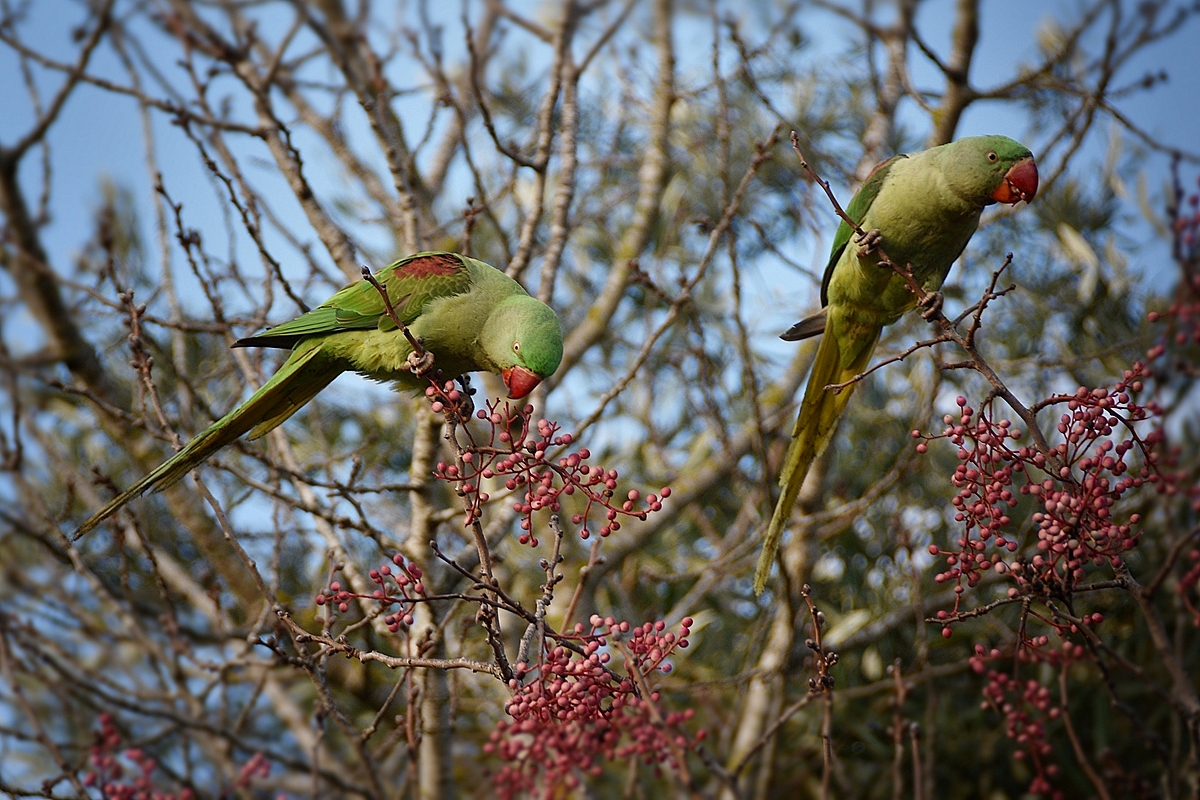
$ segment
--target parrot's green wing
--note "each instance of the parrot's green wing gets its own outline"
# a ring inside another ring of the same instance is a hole
[[[291,321],[237,342],[237,346],[284,347],[292,351],[276,373],[254,394],[200,434],[167,461],[83,523],[73,537],[77,539],[141,494],[173,484],[218,450],[244,434],[256,439],[280,425],[344,372],[353,371],[377,380],[395,381],[402,388],[417,388],[408,363],[412,351],[405,339],[395,332],[397,324],[411,325],[451,375],[484,370],[502,374],[511,399],[523,398],[558,367],[562,356],[561,326],[552,308],[529,296],[518,283],[482,261],[447,252],[423,252],[398,261],[375,274],[397,319],[389,318],[383,294],[368,280],[344,288],[319,307]]]
[[[394,329],[395,325],[388,316],[380,293],[370,282],[363,280],[344,288],[320,306],[292,320],[236,342],[235,346],[277,347],[291,349],[304,338],[338,332],[379,328],[385,331]],[[443,252],[424,252],[398,261],[377,273],[376,278],[385,288],[397,317],[407,326],[417,319],[431,300],[462,294],[472,289],[473,279],[471,268],[461,255]]]
[[[891,167],[900,159],[908,158],[906,154],[899,154],[880,163],[873,169],[852,199],[846,210],[847,215],[860,226],[869,208],[877,196]],[[849,242],[853,233],[851,228],[844,219],[837,228],[821,287],[821,306],[828,305],[828,288],[835,266]]]

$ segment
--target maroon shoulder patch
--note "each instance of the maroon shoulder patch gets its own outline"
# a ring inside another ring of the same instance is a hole
[[[456,258],[448,254],[434,254],[413,259],[398,270],[398,274],[406,277],[419,278],[433,276],[456,275],[462,268],[462,263]]]

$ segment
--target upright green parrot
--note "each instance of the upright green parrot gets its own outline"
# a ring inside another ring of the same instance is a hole
[[[837,230],[821,287],[822,311],[795,325],[780,337],[791,342],[823,333],[779,479],[782,490],[770,522],[754,577],[755,594],[762,592],[796,497],[814,460],[824,451],[849,400],[853,384],[836,393],[825,386],[843,383],[864,372],[884,326],[892,324],[918,302],[897,273],[879,265],[879,248],[899,266],[910,265],[915,280],[940,303],[939,291],[951,267],[976,230],[984,207],[996,202],[1013,204],[1032,200],[1038,188],[1038,173],[1031,151],[1004,135],[966,138],[912,155],[898,155],[875,167],[852,200],[846,212],[867,235],[851,244],[852,228],[843,220]]]
[[[406,336],[387,315],[382,295],[365,279],[340,290],[325,303],[295,319],[234,343],[240,347],[277,347],[293,351],[276,373],[252,396],[193,439],[188,445],[108,504],[79,527],[74,538],[84,535],[134,497],[171,486],[219,449],[248,432],[253,440],[267,434],[307,403],[344,371],[353,371],[378,381],[393,381],[398,388],[415,390],[429,384],[410,370],[419,363]],[[558,368],[562,355],[562,334],[558,318],[547,305],[529,296],[519,284],[489,264],[449,252],[424,252],[399,260],[377,273],[376,280],[386,289],[397,318],[418,338],[446,377],[482,370],[501,374],[511,399],[521,399]]]

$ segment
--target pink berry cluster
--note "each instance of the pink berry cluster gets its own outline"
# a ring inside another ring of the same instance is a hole
[[[1190,300],[1183,298],[1175,300],[1164,312],[1152,311],[1147,314],[1147,318],[1151,323],[1163,322],[1169,325],[1171,329],[1166,339],[1172,344],[1180,347],[1191,345],[1200,344],[1200,300]],[[1167,350],[1167,343],[1163,342],[1151,348],[1146,355],[1152,360],[1164,355]],[[1200,273],[1195,280],[1196,285],[1194,292],[1200,296]]]
[[[597,777],[602,771],[601,762],[634,757],[658,770],[663,766],[678,768],[674,758],[705,738],[704,730],[689,739],[682,726],[694,716],[694,709],[662,714],[659,710],[660,694],[654,690],[645,698],[638,689],[653,672],[670,672],[669,655],[687,646],[692,619],[684,618],[677,633],[668,630],[662,621],[637,626],[593,615],[590,630],[580,622],[564,639],[578,644],[578,648],[548,644],[539,664],[518,663],[509,687],[513,694],[505,707],[513,722],[499,721],[483,750],[496,755],[506,764],[494,778],[501,798],[534,796],[540,786],[544,797],[553,797],[563,787],[578,787],[581,776]],[[623,664],[624,676],[609,669],[612,653],[606,650],[610,640],[620,640],[628,657]]]
[[[397,553],[391,558],[391,562],[369,571],[369,578],[379,587],[369,595],[354,594],[343,587],[341,581],[331,581],[328,587],[316,595],[315,601],[318,606],[330,605],[343,614],[350,609],[350,601],[355,598],[372,600],[388,608],[394,605],[399,607],[384,617],[384,622],[392,633],[413,623],[412,611],[415,604],[426,595],[422,580],[423,572],[415,563],[405,561],[402,555]]]
[[[152,776],[158,766],[154,758],[138,748],[130,748],[120,751],[122,739],[111,714],[104,713],[99,716],[100,729],[97,733],[89,754],[90,769],[83,777],[83,785],[100,789],[103,797],[115,800],[139,800],[146,797],[155,800],[190,800],[195,796],[191,789],[186,788],[177,793],[165,793],[156,788]],[[125,762],[133,765],[131,770]]]
[[[1200,342],[1200,243],[1196,243],[1191,256],[1191,264],[1185,264],[1184,285],[1169,308],[1161,312],[1151,311],[1147,316],[1150,323],[1161,323],[1164,327],[1160,341],[1147,351],[1147,363],[1163,362],[1161,367],[1164,372],[1173,372],[1191,379],[1200,377],[1200,352],[1196,349]],[[1200,482],[1195,475],[1189,475],[1185,472],[1175,472],[1164,485],[1164,489],[1173,493],[1182,492],[1190,501],[1193,512],[1200,512]],[[1169,465],[1173,465],[1178,455],[1178,451],[1166,454]]]
[[[425,390],[426,397],[430,400],[431,408],[434,413],[442,413],[457,417],[460,421],[465,422],[472,404],[469,395],[474,393],[474,389],[467,389],[465,393],[458,388],[454,381],[447,381],[439,385],[436,380],[431,379],[431,383]]]
[[[239,788],[248,788],[254,778],[265,778],[269,776],[271,769],[271,763],[263,753],[257,752],[238,770],[238,777],[233,786]]]
[[[1176,372],[1193,377],[1200,375],[1195,356],[1194,347],[1200,344],[1200,270],[1191,278],[1193,297],[1189,298],[1182,294],[1164,311],[1151,311],[1146,316],[1151,323],[1162,323],[1168,326],[1160,342],[1148,350],[1147,359],[1152,362],[1168,355],[1168,346],[1178,350],[1171,355],[1174,362],[1171,366]],[[1189,347],[1193,348],[1191,355],[1186,352]],[[1200,269],[1200,260],[1196,267]]]
[[[1200,265],[1200,192],[1192,192],[1185,197],[1181,186],[1176,187],[1178,205],[1172,209],[1172,225],[1174,237],[1175,258],[1184,265]],[[1200,186],[1200,177],[1196,183]]]
[[[1154,360],[1166,353],[1169,346],[1179,349],[1200,346],[1200,192],[1185,193],[1176,173],[1175,180],[1176,204],[1169,209],[1173,233],[1173,256],[1182,273],[1175,299],[1165,311],[1149,312],[1149,322],[1163,322],[1166,326],[1162,341],[1148,352],[1149,359]],[[1178,353],[1172,366],[1177,371],[1195,378],[1199,374],[1198,361],[1193,350],[1191,354]]]
[[[959,396],[960,415],[944,417],[947,426],[942,434],[927,436],[913,430],[918,452],[927,452],[927,441],[943,437],[956,446],[959,462],[952,480],[958,491],[952,502],[963,531],[952,551],[930,546],[930,554],[946,556],[947,569],[934,577],[939,582],[956,582],[959,599],[967,586],[975,587],[986,570],[1012,574],[1018,586],[1009,593],[1013,596],[1032,587],[1071,587],[1084,577],[1086,565],[1112,561],[1137,544],[1139,514],[1120,515],[1115,505],[1130,490],[1161,482],[1156,449],[1164,439],[1160,428],[1141,435],[1136,424],[1162,412],[1155,402],[1136,399],[1150,370],[1138,361],[1112,389],[1080,387],[1074,394],[1051,396],[1042,406],[1066,405],[1057,425],[1058,437],[1048,456],[1034,447],[1016,444],[1023,434],[1006,419],[994,419],[990,407],[979,414]],[[1036,536],[1035,555],[1005,560],[1021,546],[1008,512],[1018,504],[1020,494],[1032,497],[1039,506],[1032,516]]]
[[[89,755],[90,770],[84,774],[82,782],[86,787],[95,787],[106,800],[193,800],[196,796],[194,790],[185,787],[177,792],[166,792],[156,787],[151,775],[158,769],[157,760],[139,748],[128,748],[121,751],[122,737],[111,714],[104,713],[99,716],[100,729],[96,733]],[[255,753],[240,769],[232,788],[248,788],[254,778],[265,778],[270,774],[271,763],[263,753]],[[220,797],[232,796],[232,791],[221,792]],[[129,769],[124,762],[131,764],[133,769]]]
[[[1063,793],[1053,788],[1051,781],[1060,771],[1059,766],[1053,762],[1054,750],[1047,737],[1047,723],[1061,718],[1062,710],[1052,699],[1050,689],[1033,679],[1024,679],[986,667],[988,662],[1012,660],[997,649],[989,650],[982,645],[976,645],[974,654],[969,661],[974,672],[985,676],[981,708],[994,710],[1004,718],[1006,735],[1018,745],[1012,757],[1019,761],[1028,761],[1035,774],[1028,788],[1030,795],[1048,794],[1056,800],[1061,800]],[[1020,663],[1044,663],[1063,670],[1086,654],[1083,646],[1063,639],[1061,649],[1048,648],[1034,649],[1023,647],[1017,652]]]
[[[555,458],[549,454],[552,448],[567,448],[575,441],[571,433],[561,433],[557,423],[543,419],[532,422],[533,406],[516,407],[507,402],[491,401],[475,415],[490,425],[487,441],[478,441],[467,431],[469,443],[459,451],[458,463],[438,462],[435,477],[455,484],[467,507],[464,523],[470,525],[480,518],[482,505],[490,499],[490,494],[482,490],[482,481],[499,477],[508,491],[518,493],[512,508],[522,516],[519,543],[537,547],[538,539],[533,535],[532,514],[540,510],[561,511],[562,495],[582,494],[585,504],[583,511],[572,516],[572,523],[580,526],[579,536],[587,540],[592,534],[586,522],[597,505],[604,510],[605,521],[598,531],[602,538],[621,528],[620,515],[644,520],[649,513],[661,510],[662,501],[672,493],[668,487],[644,497],[636,490],[627,491],[623,500],[616,500],[618,471],[586,463],[591,456],[590,450],[583,448]],[[435,411],[446,411],[449,402],[459,402],[461,395],[452,389],[442,394],[433,393]]]

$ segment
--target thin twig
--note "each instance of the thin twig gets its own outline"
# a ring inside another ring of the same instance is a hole
[[[424,348],[421,340],[413,336],[409,329],[398,317],[386,289],[376,278],[367,266],[361,266],[362,277],[376,289],[380,295],[385,307],[385,314],[397,327],[404,335],[409,342],[417,356],[423,358],[427,352]]]
[[[903,706],[908,693],[908,689],[903,679],[901,658],[896,657],[891,669],[895,687],[892,733],[893,744],[892,787],[893,800],[902,800],[904,795],[903,768],[904,744],[904,735],[907,727],[904,723]]]
[[[834,679],[829,670],[838,662],[837,653],[824,650],[821,629],[824,622],[824,615],[816,608],[811,595],[811,587],[805,583],[801,588],[801,595],[807,606],[812,619],[813,637],[805,641],[806,646],[813,651],[817,676],[808,680],[809,695],[821,698],[823,705],[821,732],[823,743],[823,768],[821,784],[821,799],[825,800],[829,797],[833,770],[832,725],[833,693]]]
[[[1111,796],[1099,775],[1095,771],[1085,753],[1073,725],[1068,702],[1067,677],[1068,663],[1064,661],[1059,671],[1060,707],[1062,719],[1078,763],[1096,790],[1100,800],[1111,800]]]
[[[1172,546],[1163,563],[1150,581],[1142,587],[1142,592],[1148,597],[1152,597],[1170,573],[1179,557],[1189,544],[1200,535],[1200,526],[1198,526],[1185,535],[1180,537]]]

